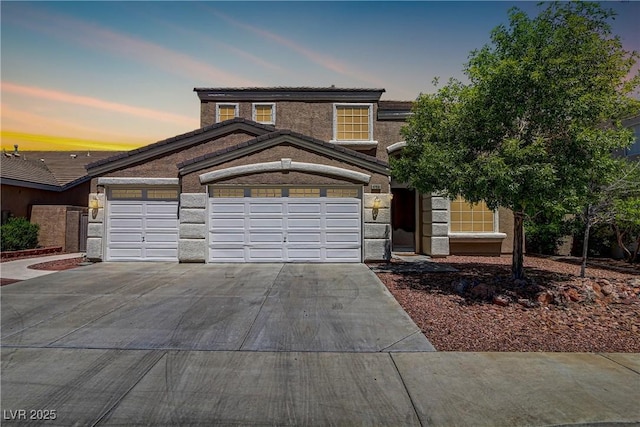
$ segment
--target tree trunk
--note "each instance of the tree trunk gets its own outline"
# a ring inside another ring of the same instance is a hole
[[[584,279],[586,272],[586,268],[588,253],[588,243],[591,225],[592,220],[591,217],[591,204],[585,210],[585,229],[583,239],[583,245],[581,265],[580,273],[580,277]]]
[[[513,244],[512,267],[512,274],[514,279],[520,279],[524,278],[524,257],[523,252],[524,248],[523,241],[524,228],[523,230],[524,212],[520,211],[518,212],[514,212],[514,239]]]
[[[638,235],[638,236],[635,243],[636,245],[635,250],[631,259],[631,261],[632,263],[636,261],[640,252],[640,235]]]
[[[614,228],[616,235],[618,245],[625,254],[626,255],[626,259],[629,263],[633,259],[631,251],[628,249],[624,243],[624,238],[626,233],[620,230],[618,226],[614,224]]]

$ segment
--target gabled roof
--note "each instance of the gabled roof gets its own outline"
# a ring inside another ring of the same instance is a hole
[[[340,146],[288,130],[279,130],[259,136],[251,140],[176,164],[180,171],[180,176],[209,167],[224,163],[282,143],[288,143],[328,157],[332,157],[363,168],[369,170],[384,174],[389,174],[388,163],[371,156]]]
[[[255,102],[274,101],[313,101],[336,102],[377,102],[385,91],[383,88],[338,88],[333,87],[252,87],[222,88],[193,88],[202,102],[212,102],[225,101],[229,102],[238,101],[251,101]]]
[[[84,166],[91,161],[114,155],[113,151],[76,152],[62,151],[22,151],[16,157],[15,153],[3,153],[0,157],[0,175],[3,184],[42,189],[52,191],[62,191],[86,181],[88,177]]]
[[[86,166],[89,175],[94,176],[102,174],[143,161],[162,155],[170,153],[196,145],[204,143],[210,140],[241,131],[255,136],[268,133],[276,129],[272,126],[266,125],[241,118],[235,118],[229,120],[194,130],[190,132],[172,137],[146,146],[103,159],[99,161],[91,163]]]

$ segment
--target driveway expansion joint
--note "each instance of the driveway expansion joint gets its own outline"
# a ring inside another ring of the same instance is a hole
[[[601,353],[596,353],[600,356],[616,364],[633,372],[636,374],[640,375],[640,372],[630,367],[625,365],[618,361],[607,356],[607,354]]]

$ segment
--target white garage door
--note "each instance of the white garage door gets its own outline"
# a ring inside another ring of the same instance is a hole
[[[106,261],[178,261],[178,211],[177,190],[137,189],[113,189],[108,192],[107,227],[107,234]]]
[[[317,188],[287,189],[274,188],[242,189],[215,189],[211,192],[209,222],[209,261],[214,262],[362,262],[361,207],[360,190],[356,188],[321,189]]]

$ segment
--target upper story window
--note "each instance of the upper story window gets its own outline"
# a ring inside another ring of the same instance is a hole
[[[264,124],[275,124],[275,103],[254,103],[252,115],[253,121]]]
[[[238,104],[216,104],[216,122],[220,122],[232,119],[238,116]]]
[[[496,212],[490,210],[484,202],[472,205],[460,196],[450,203],[450,233],[493,233],[497,231],[497,217]]]
[[[345,145],[358,145],[375,146],[376,142],[373,139],[373,104],[334,104],[333,133],[333,143],[341,143]]]

